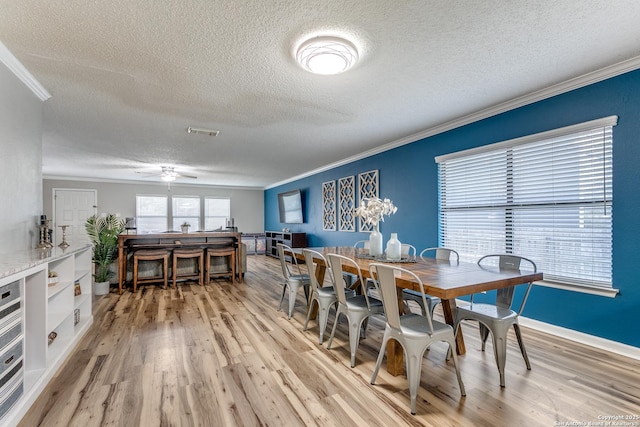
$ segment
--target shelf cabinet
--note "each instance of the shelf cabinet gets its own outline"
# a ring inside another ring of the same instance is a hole
[[[17,361],[20,366],[10,370],[12,377],[6,378],[7,373],[0,371],[0,383],[7,387],[0,387],[0,425],[16,425],[86,332],[93,320],[91,286],[91,245],[84,245],[63,250],[58,248],[30,251],[14,256],[17,262],[5,271],[0,271],[0,289],[15,288],[19,297],[19,313],[8,327],[0,320],[0,355],[7,360]],[[2,346],[2,334],[11,341]],[[0,300],[0,308],[9,304]]]
[[[265,231],[266,243],[266,249],[265,253],[267,256],[278,257],[277,244],[280,243],[293,248],[302,248],[306,247],[306,233],[292,232],[283,232]]]

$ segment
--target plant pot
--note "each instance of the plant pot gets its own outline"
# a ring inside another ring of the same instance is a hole
[[[109,293],[110,287],[110,283],[111,282],[108,281],[104,282],[94,282],[94,294],[97,295],[105,295]]]
[[[181,226],[181,230],[183,234],[184,234],[188,233],[189,229],[189,226]]]

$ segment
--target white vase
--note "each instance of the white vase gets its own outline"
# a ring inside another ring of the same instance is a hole
[[[383,246],[382,235],[379,231],[379,226],[380,225],[376,224],[373,231],[370,233],[369,240],[369,254],[375,257],[383,255]]]
[[[391,233],[391,237],[386,246],[386,258],[391,261],[399,261],[401,258],[401,242],[397,238],[397,233]]]

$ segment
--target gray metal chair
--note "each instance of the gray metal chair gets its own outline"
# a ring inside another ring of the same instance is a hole
[[[505,376],[504,372],[506,360],[506,341],[509,328],[513,326],[519,346],[527,368],[531,370],[530,363],[522,340],[520,328],[518,322],[518,317],[522,312],[531,289],[532,283],[528,283],[523,299],[518,312],[511,309],[517,285],[497,290],[495,304],[474,303],[472,294],[470,304],[466,307],[457,307],[454,318],[454,323],[456,330],[460,327],[460,322],[466,320],[474,320],[479,322],[480,334],[482,342],[482,351],[484,351],[489,332],[491,332],[495,358],[500,376],[500,386],[505,388]],[[478,261],[478,265],[484,268],[490,268],[502,270],[520,270],[522,262],[529,263],[534,272],[538,271],[533,261],[523,257],[505,254],[483,256]]]
[[[433,312],[436,305],[441,302],[440,298],[428,295],[425,295],[427,304],[427,308],[423,304],[422,296],[420,292],[408,289],[403,289],[403,300],[416,302],[420,307],[423,315],[425,316],[428,311],[433,318]],[[459,255],[455,250],[446,248],[436,247],[424,249],[420,254],[420,258],[424,258],[427,254],[427,253],[434,254],[435,259],[440,260],[444,260],[452,262],[452,257],[456,265],[459,263]]]
[[[285,296],[288,290],[289,301],[288,318],[289,320],[291,318],[294,308],[298,289],[303,286],[307,303],[309,300],[309,296],[310,278],[308,274],[304,274],[302,273],[295,256],[291,256],[292,262],[295,266],[297,274],[292,274],[286,261],[285,255],[285,251],[293,252],[291,248],[278,242],[277,249],[281,265],[284,280],[282,296],[279,304],[278,311],[280,310]]]
[[[308,268],[311,286],[311,294],[307,316],[304,326],[304,330],[306,331],[313,307],[313,303],[316,302],[318,307],[319,344],[322,344],[324,335],[328,321],[328,316],[330,308],[337,305],[338,299],[335,293],[335,288],[332,286],[320,286],[317,279],[316,270],[316,265],[313,258],[324,260],[325,267],[329,265],[321,253],[308,249],[303,249],[303,253],[305,257],[305,262]],[[354,290],[349,289],[345,289],[345,295],[347,298],[354,297],[356,294]],[[327,270],[328,276],[332,284],[334,279],[329,268]]]
[[[413,245],[404,243],[401,243],[401,255],[404,257],[415,257],[416,253],[416,249]]]
[[[344,275],[343,276],[347,287],[351,288],[353,286],[357,279],[356,275],[351,273],[344,273]],[[353,247],[357,249],[359,249],[366,250],[368,255],[369,244],[369,240],[359,240],[354,243]]]
[[[356,241],[353,246],[355,248],[359,248],[368,249],[369,247],[369,241],[367,240],[358,240],[360,241]]]
[[[374,384],[386,350],[389,339],[394,339],[403,346],[411,402],[410,406],[412,415],[416,414],[416,399],[421,377],[422,361],[425,351],[433,342],[440,341],[448,342],[462,396],[466,395],[464,385],[460,374],[456,352],[456,345],[453,329],[450,325],[434,320],[429,316],[412,313],[400,317],[397,298],[396,275],[411,275],[419,284],[422,290],[422,282],[415,274],[405,269],[386,264],[373,263],[369,268],[372,277],[377,277],[383,301],[386,319],[385,331],[376,364],[371,379],[371,384]],[[425,299],[424,291],[421,298]]]
[[[382,302],[378,299],[368,295],[366,281],[363,280],[362,273],[358,265],[353,259],[336,254],[327,254],[327,259],[331,268],[334,279],[335,292],[338,299],[338,305],[332,332],[327,345],[327,349],[330,349],[334,338],[339,317],[341,314],[347,317],[349,330],[348,329],[350,347],[351,363],[351,367],[355,367],[355,355],[359,343],[360,333],[362,327],[365,336],[368,316],[384,313]],[[343,276],[343,264],[349,264],[355,268],[362,288],[362,294],[347,298],[345,292],[345,286]]]

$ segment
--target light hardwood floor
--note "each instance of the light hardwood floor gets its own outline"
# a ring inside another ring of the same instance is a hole
[[[461,398],[452,363],[445,361],[446,344],[434,344],[424,357],[416,417],[410,414],[406,377],[387,375],[383,365],[375,386],[369,383],[383,333],[383,320],[373,319],[357,353],[356,368],[350,368],[346,321],[340,323],[332,351],[319,344],[316,322],[303,332],[305,314],[302,291],[299,295],[294,316],[288,321],[284,311],[276,311],[282,287],[277,259],[254,255],[248,258],[249,271],[243,284],[232,285],[221,279],[204,288],[186,283],[175,290],[164,290],[148,284],[134,294],[127,290],[121,297],[114,293],[95,300],[95,323],[69,359],[23,419],[21,426],[256,426],[260,425],[283,426],[321,425],[326,426],[392,426],[415,425],[444,426],[556,426],[563,422],[593,423],[608,415],[640,416],[640,365],[637,361],[523,328],[523,335],[533,369],[527,372],[514,336],[510,333],[506,372],[506,388],[501,389],[490,342],[485,353],[481,351],[476,327],[464,325],[467,353],[458,360],[468,396]]]

